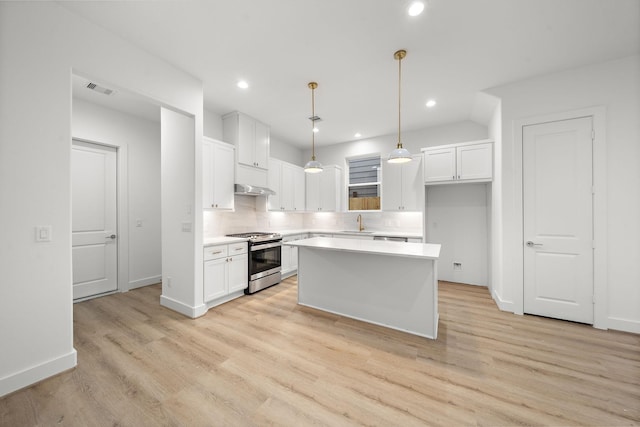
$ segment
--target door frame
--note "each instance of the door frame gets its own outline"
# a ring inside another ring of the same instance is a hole
[[[117,224],[116,233],[118,237],[116,241],[117,247],[117,288],[114,292],[125,292],[129,290],[129,258],[128,249],[129,245],[128,214],[128,147],[126,143],[106,143],[85,138],[74,137],[72,134],[71,148],[73,148],[74,141],[77,141],[116,149],[116,216]],[[85,298],[81,298],[73,302],[80,302],[94,297],[93,296]]]
[[[593,180],[593,228],[594,250],[593,254],[594,320],[593,327],[601,329],[607,329],[608,304],[607,287],[607,202],[606,110],[606,106],[596,106],[587,108],[529,117],[513,121],[514,141],[514,149],[513,158],[515,170],[521,172],[514,174],[514,189],[516,193],[514,211],[519,212],[517,216],[518,236],[520,240],[519,249],[518,266],[519,270],[518,281],[514,287],[514,314],[524,314],[524,245],[523,142],[524,126],[533,125],[585,117],[592,117],[595,134],[593,140],[593,162],[592,166]]]

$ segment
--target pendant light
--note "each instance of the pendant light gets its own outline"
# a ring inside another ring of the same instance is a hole
[[[406,55],[406,50],[399,50],[394,53],[394,57],[398,62],[398,71],[399,69],[398,78],[398,140],[396,148],[391,152],[388,159],[388,163],[404,163],[412,161],[412,158],[410,152],[402,146],[401,137],[401,64],[402,60]]]
[[[310,82],[307,86],[311,89],[312,97],[312,115],[310,118],[312,125],[312,156],[310,161],[306,163],[303,170],[307,173],[317,173],[322,172],[323,168],[322,164],[316,160],[315,153],[315,121],[319,119],[315,116],[315,103],[314,92],[318,85],[319,84],[315,82]]]

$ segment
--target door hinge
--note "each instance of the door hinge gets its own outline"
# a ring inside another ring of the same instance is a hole
[[[594,294],[592,297],[592,303],[595,304],[596,303],[596,299]]]
[[[596,245],[595,240],[592,240],[592,249],[595,249],[596,247]]]
[[[592,186],[591,189],[593,195],[595,195],[596,192],[595,187],[596,186]]]
[[[595,140],[595,131],[593,128],[591,134],[592,140]]]

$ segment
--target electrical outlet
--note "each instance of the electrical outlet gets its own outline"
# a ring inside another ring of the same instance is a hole
[[[462,271],[462,263],[460,262],[453,262],[453,270],[456,271]]]
[[[35,238],[36,242],[50,242],[52,239],[52,226],[48,225],[49,226],[37,226],[35,232],[36,230],[36,234]]]
[[[172,284],[171,281],[171,277],[167,277],[165,278],[166,286],[169,288],[171,288]]]

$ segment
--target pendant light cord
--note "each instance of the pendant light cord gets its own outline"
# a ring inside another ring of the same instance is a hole
[[[312,120],[311,118],[312,126],[312,160],[316,161],[315,154],[315,131],[314,133],[315,125],[315,100],[314,96],[315,86],[311,85],[312,93]]]
[[[397,147],[402,149],[401,136],[401,78],[402,74],[401,70],[402,56],[401,54],[398,59],[398,64],[399,69],[398,78],[398,143]]]

